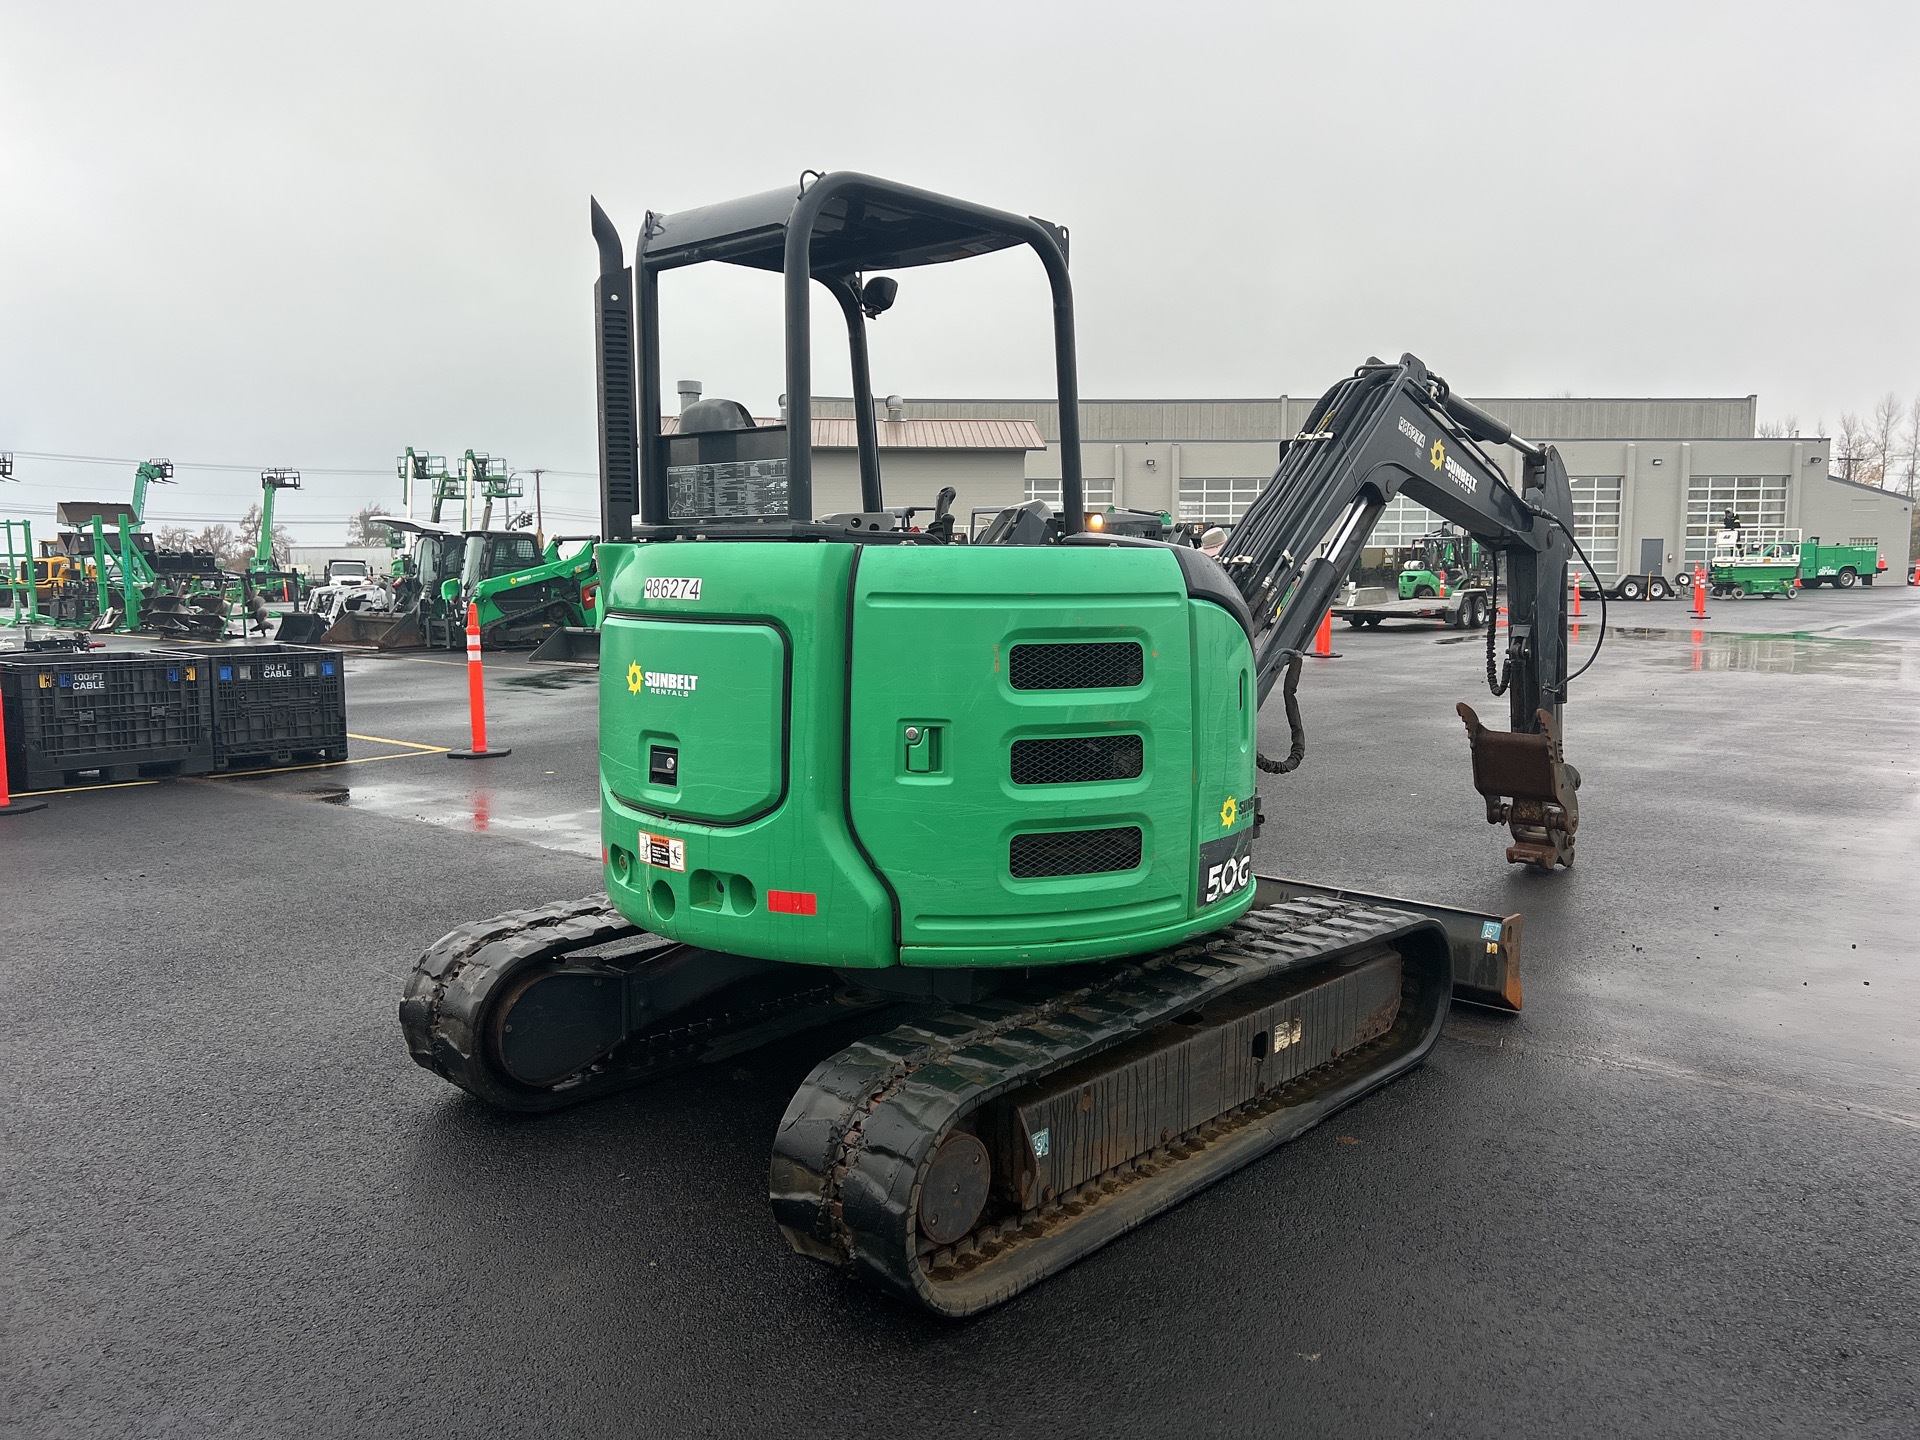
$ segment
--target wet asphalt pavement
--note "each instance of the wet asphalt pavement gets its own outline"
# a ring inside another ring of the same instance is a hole
[[[927,1320],[789,1254],[766,1209],[768,1140],[793,1088],[840,1039],[812,1036],[571,1113],[531,1121],[500,1118],[410,1063],[393,1014],[412,957],[458,921],[597,888],[591,677],[500,663],[489,672],[493,736],[512,756],[463,765],[438,753],[465,740],[460,663],[356,658],[349,674],[355,764],[56,796],[45,813],[0,822],[0,1156],[0,1435],[21,1436],[1163,1435],[1913,1435],[1920,1427],[1920,630],[1920,591],[1889,586],[1778,602],[1717,602],[1699,634],[1680,603],[1617,607],[1605,652],[1568,707],[1567,756],[1584,771],[1579,866],[1554,878],[1511,871],[1470,787],[1457,698],[1489,711],[1480,636],[1344,629],[1302,686],[1309,760],[1296,775],[1266,778],[1261,870],[1525,914],[1525,1013],[1507,1018],[1459,1007],[1427,1066],[999,1311],[960,1325]],[[1276,705],[1266,748],[1286,749]]]

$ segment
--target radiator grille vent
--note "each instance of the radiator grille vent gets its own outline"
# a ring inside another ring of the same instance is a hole
[[[1139,778],[1143,770],[1143,739],[1137,734],[1017,740],[1013,743],[1011,753],[1011,779],[1018,785],[1062,784]]]
[[[1142,831],[1134,826],[1087,830],[1022,834],[1011,839],[1009,861],[1011,873],[1015,878],[1039,878],[1133,870],[1140,862],[1142,850]]]
[[[1143,675],[1143,652],[1139,642],[1078,642],[1014,645],[1009,656],[1009,678],[1014,690],[1042,690],[1122,688],[1140,685]]]

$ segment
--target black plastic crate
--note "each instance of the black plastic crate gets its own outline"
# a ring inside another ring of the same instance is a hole
[[[106,782],[206,772],[214,768],[211,685],[206,664],[195,656],[117,653],[13,656],[0,659],[0,705],[4,705],[9,784],[19,790],[49,789],[80,783],[91,774]]]
[[[213,697],[213,755],[217,768],[326,762],[346,759],[348,750],[343,653],[339,650],[271,643],[236,646],[219,646],[178,653],[205,663]]]

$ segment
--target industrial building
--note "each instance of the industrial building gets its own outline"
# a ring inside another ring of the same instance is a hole
[[[1673,573],[1705,558],[1711,530],[1729,507],[1748,525],[1800,527],[1808,538],[1878,545],[1889,570],[1903,576],[1909,563],[1913,500],[1829,475],[1832,445],[1825,437],[1756,438],[1757,397],[1725,398],[1494,398],[1475,401],[1523,435],[1557,445],[1573,478],[1578,534],[1594,565],[1609,581],[1623,573]],[[1231,525],[1265,484],[1276,464],[1279,442],[1303,429],[1314,399],[1283,396],[1262,399],[1086,400],[1081,403],[1082,464],[1089,507],[1113,505],[1164,511],[1181,519]],[[1013,486],[1008,449],[992,477],[963,463],[940,472],[965,475],[958,509],[1011,503],[1027,497],[1059,501],[1059,412],[1052,401],[908,399],[876,403],[884,450],[891,430],[937,422],[1027,422],[1039,443],[1025,453],[1020,489]],[[1404,544],[1438,524],[1429,511],[1396,498],[1374,532],[1376,550]],[[892,503],[920,503],[933,475],[907,474],[890,455],[884,463]],[[814,401],[815,425],[850,422],[852,401],[822,397]],[[1509,450],[1490,451],[1514,474]]]

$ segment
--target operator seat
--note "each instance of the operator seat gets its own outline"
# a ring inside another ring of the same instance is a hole
[[[1024,545],[1039,545],[1045,543],[1053,520],[1053,511],[1046,501],[1038,499],[1001,510],[981,535],[978,544]]]

